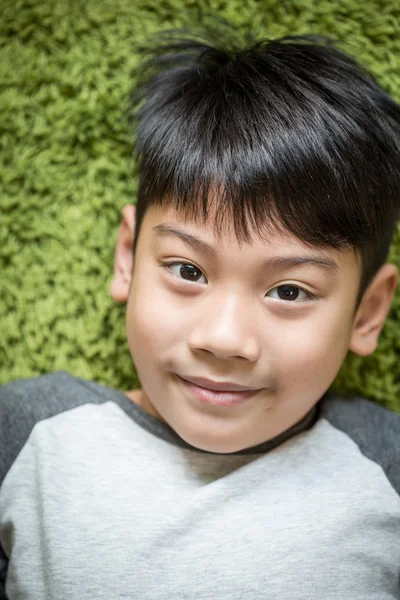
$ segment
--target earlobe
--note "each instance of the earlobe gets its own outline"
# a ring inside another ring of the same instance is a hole
[[[114,275],[109,290],[111,297],[118,302],[124,302],[128,299],[133,267],[133,258],[132,254],[133,248],[133,239],[135,227],[136,206],[132,205],[128,205],[122,208],[122,217],[118,232],[114,262]]]
[[[378,343],[378,339],[385,322],[397,286],[398,276],[397,268],[391,264],[384,264],[378,271],[363,297],[354,320],[354,325],[349,345],[349,349],[353,352],[361,356],[366,356],[372,354],[375,350]]]

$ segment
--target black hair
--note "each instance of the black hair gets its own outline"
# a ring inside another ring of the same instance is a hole
[[[386,260],[399,216],[400,198],[400,107],[357,61],[335,47],[336,40],[322,35],[291,35],[276,39],[263,39],[240,44],[235,36],[226,36],[226,31],[207,28],[202,32],[173,30],[157,35],[157,43],[139,50],[145,57],[136,73],[136,84],[130,98],[130,117],[136,133],[135,150],[139,168],[134,255],[143,217],[149,205],[171,206],[185,219],[204,223],[208,217],[211,196],[218,209],[213,226],[217,236],[226,217],[233,225],[238,241],[252,242],[248,222],[259,236],[272,227],[290,232],[305,243],[322,248],[342,249],[353,248],[361,260],[361,280],[357,306],[377,270]]]

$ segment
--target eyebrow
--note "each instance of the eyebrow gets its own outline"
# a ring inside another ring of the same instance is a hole
[[[276,256],[265,259],[262,264],[262,268],[284,268],[299,267],[309,265],[313,265],[323,269],[329,275],[339,272],[339,266],[334,260],[326,256],[290,256],[284,257]],[[152,228],[158,237],[167,237],[171,236],[178,237],[195,250],[212,258],[217,258],[217,253],[215,248],[208,243],[189,233],[174,227],[166,223],[162,223]]]

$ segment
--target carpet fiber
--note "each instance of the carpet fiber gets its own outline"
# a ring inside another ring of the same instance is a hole
[[[332,36],[344,43],[341,48],[357,59],[375,75],[384,89],[400,102],[400,5],[397,0],[300,0],[283,2],[279,0],[93,0],[0,0],[0,190],[0,383],[61,370],[123,390],[139,387],[125,335],[125,304],[115,304],[109,294],[117,230],[123,205],[135,202],[136,168],[131,159],[131,138],[124,111],[126,97],[132,85],[131,71],[136,62],[135,45],[159,29],[200,23],[204,11],[226,18],[241,28],[271,38],[289,34],[318,33]],[[362,358],[349,354],[334,385],[343,392],[361,394],[400,413],[400,295],[398,291],[374,356]],[[396,235],[389,260],[400,267],[400,234]]]

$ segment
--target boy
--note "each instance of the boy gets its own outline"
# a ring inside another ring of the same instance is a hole
[[[348,351],[364,356],[374,352],[397,285],[397,268],[385,262],[399,215],[400,181],[400,108],[354,61],[320,37],[293,37],[255,43],[242,50],[203,40],[172,41],[158,47],[142,72],[132,102],[140,170],[137,206],[125,206],[118,236],[111,293],[115,301],[127,302],[126,323],[129,346],[142,388],[124,393],[61,371],[10,383],[0,388],[1,444],[0,479],[0,532],[3,598],[56,599],[204,599],[388,600],[400,597],[400,416],[364,398],[340,398],[329,389]]]

